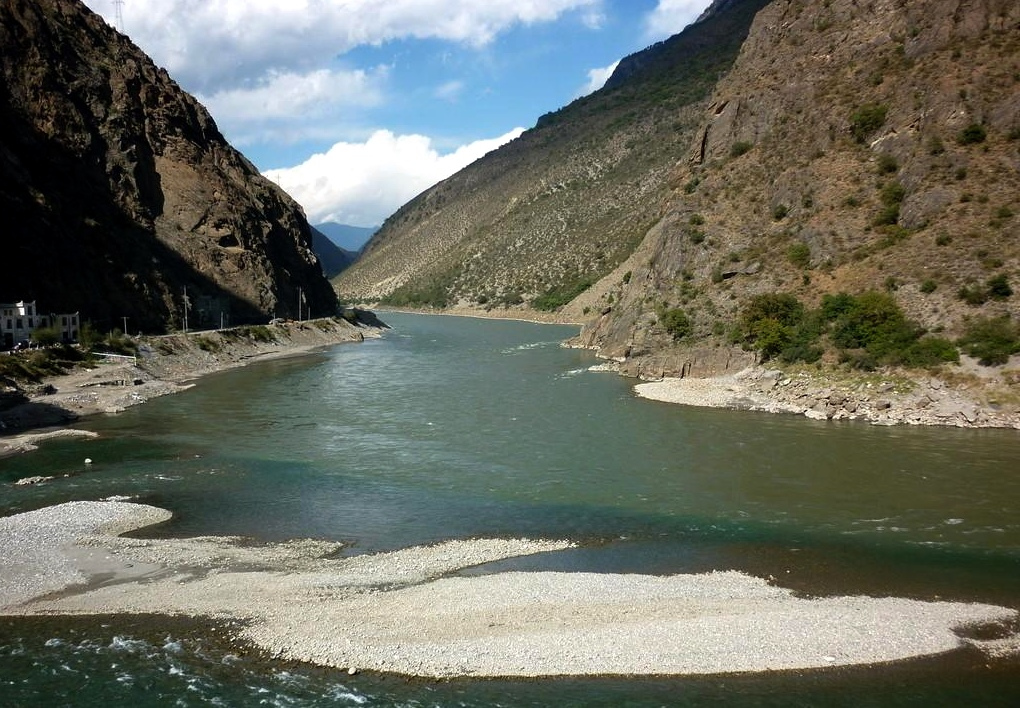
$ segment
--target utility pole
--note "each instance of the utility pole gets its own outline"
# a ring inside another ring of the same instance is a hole
[[[128,334],[127,325],[128,316],[124,316],[122,317],[123,323],[123,332],[126,336]]]
[[[184,333],[187,334],[188,328],[188,314],[189,302],[187,294],[187,289],[184,285],[183,292],[183,307],[184,313],[183,317]]]
[[[124,0],[112,0],[115,11],[115,17],[118,31],[124,34],[124,25],[123,10]]]
[[[298,290],[298,300],[297,304],[298,308],[298,314],[297,321],[300,322],[302,321],[301,314],[301,309],[303,297],[303,292],[301,287],[299,285]]]

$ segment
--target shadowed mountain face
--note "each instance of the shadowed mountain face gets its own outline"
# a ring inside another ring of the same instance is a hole
[[[790,293],[810,309],[827,293],[885,292],[921,327],[953,337],[972,319],[1020,315],[1020,237],[1020,5],[1012,0],[903,0],[895,1],[719,0],[685,32],[622,61],[605,88],[539,120],[536,128],[422,194],[391,217],[367,247],[361,260],[336,280],[342,295],[417,305],[557,309],[570,320],[589,322],[580,342],[627,361],[626,372],[654,375],[725,368],[732,361],[731,336],[746,303],[757,294]],[[682,313],[685,335],[679,342],[664,324],[666,313]]]
[[[357,258],[357,253],[342,248],[338,245],[317,227],[311,227],[313,248],[322,268],[324,275],[328,278],[334,277],[348,267]]]
[[[312,312],[334,312],[337,300],[312,251],[310,230],[299,206],[226,142],[208,113],[136,47],[80,3],[73,0],[1,0],[0,17],[0,211],[3,215],[0,301],[36,300],[43,311],[81,311],[82,317],[104,327],[130,317],[129,328],[158,331],[181,323],[186,287],[191,325],[234,323],[296,313],[300,287]]]

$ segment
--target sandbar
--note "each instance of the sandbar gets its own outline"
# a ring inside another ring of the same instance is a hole
[[[565,540],[469,539],[361,556],[341,557],[339,543],[309,540],[259,545],[235,538],[135,539],[116,535],[167,519],[169,511],[125,502],[71,502],[0,519],[0,543],[8,551],[0,561],[0,615],[154,613],[237,620],[234,637],[241,647],[253,645],[276,657],[335,667],[427,677],[527,677],[581,675],[674,675],[789,670],[887,662],[946,652],[972,645],[993,655],[1017,651],[1016,609],[986,604],[858,596],[809,598],[737,571],[662,576],[573,572],[504,572],[465,576],[457,571],[505,558],[556,551],[573,545]],[[984,641],[966,637],[965,629],[997,624],[1000,639]]]

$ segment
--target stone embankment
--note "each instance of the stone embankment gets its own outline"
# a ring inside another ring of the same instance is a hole
[[[636,392],[642,397],[679,404],[798,414],[817,420],[856,420],[885,425],[904,424],[967,427],[995,427],[1020,429],[1020,394],[1010,371],[982,372],[971,362],[965,362],[960,371],[949,371],[923,376],[911,376],[905,372],[858,374],[834,371],[826,372],[804,368],[786,371],[758,366],[747,368],[733,375],[705,378],[665,378],[636,385]]]
[[[188,388],[191,381],[203,375],[244,365],[258,360],[302,354],[339,343],[361,341],[366,337],[377,337],[385,326],[370,313],[358,311],[350,319],[328,318],[301,322],[283,321],[274,325],[238,327],[230,329],[139,338],[139,356],[101,359],[94,364],[47,380],[44,384],[23,392],[25,401],[0,411],[0,456],[34,449],[39,441],[55,435],[88,434],[81,431],[41,431],[37,429],[64,426],[82,417],[102,413],[116,413],[159,396],[175,393]]]

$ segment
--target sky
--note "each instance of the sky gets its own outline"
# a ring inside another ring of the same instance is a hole
[[[676,33],[699,16],[711,0],[84,0],[85,4],[123,32],[209,110],[224,136],[264,173],[300,202],[312,224],[330,221],[357,226],[375,226],[416,195],[533,126],[539,117],[601,87],[621,58]]]

